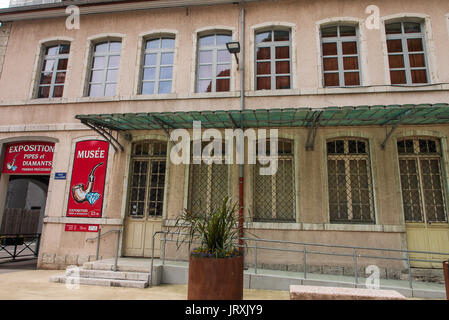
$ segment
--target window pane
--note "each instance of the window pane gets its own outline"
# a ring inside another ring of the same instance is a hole
[[[95,45],[95,47],[94,51],[97,53],[103,53],[108,51],[108,43],[106,42],[107,43],[102,43]]]
[[[164,49],[174,49],[175,45],[175,40],[170,38],[163,38],[162,40],[161,47]]]
[[[51,47],[47,47],[46,50],[45,55],[57,55],[58,53],[58,46],[53,46]]]
[[[203,46],[209,46],[214,45],[214,35],[208,35],[210,36],[206,36],[200,37],[200,47]]]
[[[68,59],[59,59],[58,64],[57,70],[65,70],[67,69]]]
[[[287,41],[291,40],[289,38],[290,32],[288,31],[281,31],[275,30],[274,33],[274,41]]]
[[[109,82],[117,82],[118,72],[118,70],[108,70],[107,72],[107,76],[106,81]]]
[[[339,86],[339,74],[337,73],[325,73],[324,76],[324,85],[327,86]]]
[[[258,77],[257,80],[257,89],[260,90],[264,89],[269,90],[271,89],[271,78],[269,77]]]
[[[343,64],[344,70],[358,70],[358,58],[356,57],[344,57],[343,60]]]
[[[91,74],[91,78],[90,82],[97,83],[102,83],[104,80],[104,71],[102,70],[98,70],[100,71],[92,71]]]
[[[272,33],[273,32],[270,31],[266,32],[258,33],[256,36],[256,43],[267,42],[271,42],[272,40]]]
[[[211,92],[212,90],[212,82],[209,80],[199,80],[198,83],[198,92],[202,93],[203,92]]]
[[[157,63],[157,54],[146,54],[145,57],[145,66],[155,66]]]
[[[386,25],[386,33],[389,34],[398,34],[402,33],[402,29],[400,21],[399,23],[391,23]]]
[[[407,43],[408,49],[409,52],[424,51],[423,47],[423,43],[421,38],[414,38],[412,39],[407,39]]]
[[[94,57],[93,60],[92,67],[96,69],[101,69],[105,68],[105,57]]]
[[[52,72],[54,70],[55,62],[57,61],[53,60],[45,60],[43,64],[42,71],[48,72]]]
[[[162,94],[166,94],[171,93],[172,82],[170,81],[160,81],[159,84],[158,93]]]
[[[173,64],[173,60],[174,54],[172,53],[162,53],[161,56],[161,65],[171,65]]]
[[[99,85],[94,84],[90,85],[89,96],[93,97],[104,96],[104,89],[103,85]]]
[[[358,72],[345,72],[344,75],[345,85],[348,86],[355,86],[360,85],[359,74]]]
[[[284,46],[286,47],[276,47],[275,50],[276,59],[289,59],[290,57],[290,51],[288,46]]]
[[[288,76],[282,76],[280,77],[276,77],[276,89],[290,89],[290,77]]]
[[[56,74],[55,83],[63,84],[65,82],[65,78],[66,74],[65,72],[59,72]]]
[[[223,65],[217,65],[217,77],[229,77],[230,75],[230,66],[229,64],[225,64]]]
[[[219,45],[224,45],[225,47],[226,43],[227,43],[232,41],[232,37],[229,35],[217,35],[216,44]]]
[[[257,75],[267,74],[271,74],[271,63],[269,62],[258,62],[257,65]]]
[[[202,65],[200,66],[199,67],[199,78],[212,78],[212,65]]]
[[[106,89],[105,96],[114,96],[116,92],[116,84],[106,84]]]
[[[172,67],[161,67],[160,70],[160,79],[171,79],[172,77]]]
[[[159,38],[157,39],[148,40],[146,43],[146,49],[156,49],[160,48],[160,40]]]
[[[333,55],[337,55],[337,44],[335,43],[323,43],[322,46],[323,52],[323,56]]]
[[[143,82],[142,85],[142,94],[154,94],[154,82]]]
[[[70,50],[70,45],[68,44],[61,44],[59,48],[59,54],[68,54]]]
[[[409,57],[410,67],[425,67],[424,54],[410,54]]]
[[[388,51],[389,53],[396,52],[402,52],[402,43],[400,39],[396,40],[387,40],[387,45]]]
[[[230,80],[228,79],[217,79],[216,84],[216,91],[219,92],[226,92],[230,90]]]
[[[230,62],[231,60],[231,54],[226,50],[218,50],[217,53],[217,62]]]
[[[118,68],[119,66],[120,56],[110,56],[109,59],[109,63],[108,67],[111,68]]]
[[[346,36],[355,36],[356,34],[356,28],[353,26],[340,26],[340,35],[341,37]]]
[[[388,55],[389,63],[390,68],[404,68],[404,66],[403,55]]]
[[[412,83],[426,83],[428,82],[427,77],[426,70],[413,70],[411,71]]]
[[[390,71],[391,83],[394,84],[405,84],[406,82],[406,80],[405,71],[401,70],[397,71]]]
[[[337,37],[337,26],[333,26],[331,27],[326,27],[321,29],[321,36],[324,37]]]
[[[52,77],[53,73],[42,73],[41,76],[40,84],[51,84]]]
[[[48,86],[44,86],[46,87],[39,87],[38,92],[38,98],[47,98],[49,97],[50,87]]]
[[[357,54],[357,43],[355,42],[342,42],[342,50],[343,54]]]
[[[290,72],[290,62],[288,61],[279,61],[281,62],[276,62],[276,74],[289,74]]]
[[[338,70],[338,59],[336,58],[325,58],[323,59],[323,63],[324,69],[325,71]]]
[[[63,92],[64,86],[55,86],[53,90],[53,97],[61,97],[63,96]]]
[[[265,47],[263,48],[258,48],[257,51],[257,59],[260,60],[265,60],[270,59],[271,55],[270,47]]]
[[[203,64],[204,63],[212,63],[212,51],[200,51],[199,56],[199,63]]]
[[[420,33],[421,31],[421,25],[419,23],[405,22],[404,25],[404,29],[405,33]]]
[[[110,45],[110,52],[120,52],[121,48],[121,42],[111,42]]]
[[[156,68],[145,68],[144,71],[143,80],[154,80],[155,78]]]

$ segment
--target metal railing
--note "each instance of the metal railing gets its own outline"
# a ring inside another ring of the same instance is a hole
[[[37,257],[39,248],[41,234],[4,234],[0,235],[0,259],[11,259],[14,261],[18,257]],[[7,254],[4,256],[1,255],[3,252]],[[34,249],[31,247],[34,243],[35,245]],[[32,252],[26,252],[27,249]]]
[[[245,249],[254,249],[254,271],[257,275],[258,269],[258,250],[267,250],[285,252],[301,253],[303,256],[302,262],[303,268],[303,278],[307,280],[307,255],[325,255],[334,256],[351,257],[353,261],[354,275],[354,287],[357,287],[359,278],[358,272],[359,260],[362,258],[403,261],[407,264],[409,287],[413,290],[413,283],[411,271],[411,262],[419,262],[442,263],[449,257],[449,253],[410,250],[353,246],[337,245],[301,242],[281,240],[264,239],[260,238],[250,238],[244,237],[240,239],[246,244],[239,246]],[[153,234],[151,263],[150,268],[149,285],[152,286],[153,275],[155,235],[162,234],[166,235],[159,241],[163,242],[161,255],[162,265],[165,265],[165,250],[167,242],[178,242],[180,240],[168,239],[167,235],[189,235],[186,233],[173,232],[165,231],[158,231]],[[366,254],[362,254],[361,251],[387,252],[400,254],[403,257],[396,257]],[[447,258],[437,259],[420,259],[410,257],[410,254],[423,254],[440,256],[444,256]],[[321,248],[329,248],[350,250],[350,253],[327,252],[317,251],[316,247]],[[258,246],[259,242],[266,243],[273,243],[282,245],[282,248],[274,247]],[[285,248],[286,245],[295,245],[303,247],[299,249],[293,249]],[[190,244],[197,244],[200,242],[190,242]],[[250,242],[254,242],[254,245],[249,245]]]
[[[96,249],[96,260],[100,259],[99,258],[100,245],[100,241],[101,237],[105,236],[108,234],[115,232],[117,233],[115,250],[114,263],[114,267],[113,271],[117,271],[118,255],[119,247],[119,243],[120,239],[121,229],[118,229],[110,230],[102,234],[101,232],[101,228],[99,228],[97,237],[90,238],[86,239],[86,242],[89,241],[97,240]]]

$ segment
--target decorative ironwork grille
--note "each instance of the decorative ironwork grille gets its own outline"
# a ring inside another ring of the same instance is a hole
[[[259,160],[254,167],[254,216],[253,221],[295,222],[295,191],[294,166],[293,145],[292,141],[286,140],[278,140],[278,165],[277,172],[272,175],[261,175],[259,170],[267,165],[260,164]],[[266,149],[268,154],[270,149],[268,140]],[[263,157],[259,157],[261,160]]]
[[[370,163],[368,148],[368,142],[360,139],[337,139],[327,142],[328,183],[329,202],[330,222],[343,222],[374,223],[374,209]]]
[[[421,138],[407,138],[402,139],[397,142],[402,195],[404,215],[406,222],[446,222],[447,218],[446,207],[443,194],[444,194],[441,164],[441,150],[439,141],[437,139]]]
[[[162,216],[163,208],[165,182],[166,164],[166,153],[167,146],[166,142],[147,141],[139,143],[133,145],[131,171],[130,197],[128,209],[129,215],[133,217],[158,216]]]

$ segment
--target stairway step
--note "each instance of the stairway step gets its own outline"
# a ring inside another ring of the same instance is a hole
[[[106,270],[83,269],[79,269],[79,276],[86,278],[101,278],[106,279],[125,280],[129,280],[148,281],[149,273],[130,272],[126,271],[117,271],[117,272]],[[75,271],[71,269],[71,273],[66,275],[71,275],[76,276]]]
[[[148,287],[148,281],[134,280],[113,279],[97,278],[90,277],[88,278],[80,277],[77,279],[72,279],[75,277],[69,277],[73,286],[74,283],[78,283],[81,285],[88,285],[107,286],[116,287],[139,288],[144,288]],[[50,282],[66,283],[68,277],[64,275],[60,276],[53,276],[49,278]]]

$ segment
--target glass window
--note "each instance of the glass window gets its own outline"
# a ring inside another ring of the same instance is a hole
[[[291,32],[288,30],[270,30],[256,33],[256,90],[264,90],[287,89],[291,89]]]
[[[108,41],[95,44],[93,51],[89,77],[88,96],[92,97],[105,96],[116,96],[116,89],[118,81],[118,75],[120,58],[121,42],[119,41]]]
[[[230,91],[231,67],[231,55],[227,49],[226,43],[233,41],[231,35],[217,33],[215,34],[200,36],[199,39],[198,58],[197,65],[197,76],[196,91],[200,93],[209,92],[221,92]]]
[[[142,94],[158,94],[171,93],[172,89],[174,56],[175,39],[170,37],[160,37],[158,38],[150,39],[146,41],[143,61],[141,85],[140,92]]]
[[[361,85],[359,60],[358,37],[358,27],[349,25],[339,25],[335,26],[321,27],[321,36],[322,56],[324,87],[334,87],[357,86]]]
[[[70,50],[70,44],[58,44],[56,45],[49,46],[44,49],[44,55],[42,61],[42,66],[40,70],[39,86],[37,90],[37,98],[49,98],[62,97],[63,95],[64,85],[66,77],[68,62],[68,58]]]
[[[327,142],[328,184],[329,207],[330,221],[337,223],[374,223],[374,210],[372,186],[368,148],[368,142],[360,139],[336,139]]]
[[[401,84],[405,85],[420,84],[425,84],[429,82],[424,43],[424,36],[422,32],[422,27],[420,23],[408,22],[397,22],[386,24],[386,37],[391,84]]]

